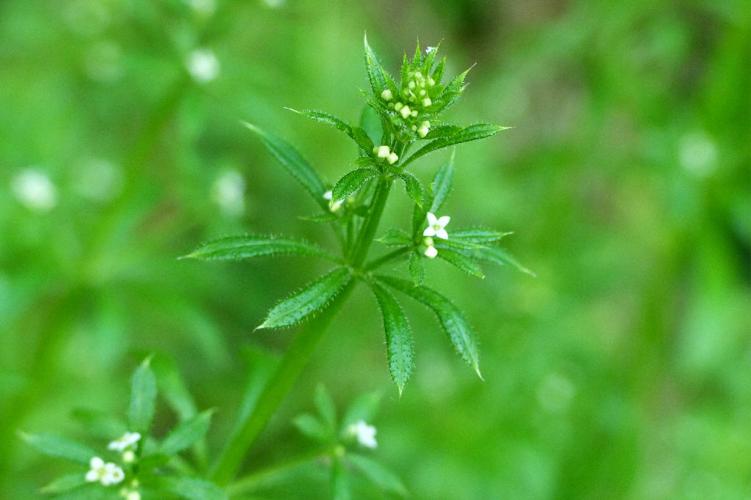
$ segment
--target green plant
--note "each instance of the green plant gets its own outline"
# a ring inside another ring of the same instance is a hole
[[[329,187],[293,146],[255,125],[245,124],[262,142],[283,167],[304,187],[322,210],[308,219],[331,227],[341,246],[337,255],[313,243],[284,236],[258,235],[231,236],[206,243],[185,257],[207,261],[240,260],[265,256],[295,255],[320,258],[334,263],[333,269],[274,306],[257,329],[286,328],[305,322],[267,382],[255,380],[250,386],[235,427],[215,462],[209,462],[203,437],[208,430],[211,412],[198,413],[175,368],[162,360],[162,373],[155,374],[148,359],[134,372],[128,422],[105,426],[108,438],[120,434],[122,440],[111,443],[110,449],[119,452],[118,463],[105,461],[90,448],[58,437],[25,434],[28,442],[48,454],[89,464],[90,471],[63,477],[44,489],[49,493],[75,491],[87,495],[110,495],[113,491],[99,486],[125,485],[120,493],[130,500],[141,498],[141,494],[195,498],[221,498],[250,491],[260,478],[285,466],[273,466],[233,482],[246,453],[302,372],[330,322],[358,282],[368,286],[383,317],[389,371],[401,395],[413,371],[414,350],[410,323],[393,291],[407,296],[431,309],[459,355],[482,377],[475,335],[461,311],[450,299],[425,285],[426,265],[437,258],[475,277],[484,277],[480,263],[510,264],[523,271],[529,272],[497,244],[508,234],[485,228],[449,230],[450,216],[437,216],[450,192],[454,175],[455,153],[437,170],[428,188],[406,168],[425,155],[459,144],[492,136],[506,127],[482,123],[462,127],[445,122],[444,114],[463,93],[468,70],[443,84],[445,59],[438,60],[435,46],[423,52],[418,45],[413,57],[402,61],[399,83],[383,68],[365,39],[365,59],[370,89],[360,125],[354,126],[322,111],[294,111],[344,132],[359,148],[354,168]],[[357,470],[383,490],[402,495],[407,491],[395,475],[372,459],[351,449],[353,435],[363,447],[375,447],[375,429],[366,420],[363,399],[355,403],[339,422],[332,399],[321,387],[315,395],[319,416],[301,415],[293,423],[321,446],[292,461],[292,465],[323,458],[330,467],[335,498],[348,498],[347,470]],[[412,204],[412,213],[406,217],[406,228],[393,228],[375,238],[393,185],[401,181]],[[181,423],[161,440],[149,435],[159,384],[168,402],[177,413]],[[408,265],[405,278],[383,274],[382,267],[402,261]],[[389,250],[369,259],[374,241]],[[182,456],[190,447],[193,461]]]

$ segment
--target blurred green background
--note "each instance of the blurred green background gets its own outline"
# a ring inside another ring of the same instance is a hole
[[[221,446],[250,369],[248,351],[282,352],[294,331],[251,334],[268,306],[324,269],[296,259],[215,265],[175,260],[209,237],[247,231],[285,233],[331,243],[328,230],[296,216],[314,213],[314,205],[238,122],[248,119],[291,140],[330,182],[349,169],[356,150],[341,135],[284,111],[282,106],[323,109],[357,121],[366,84],[362,51],[363,31],[391,70],[419,37],[424,46],[441,42],[452,74],[476,62],[463,101],[450,114],[459,123],[487,121],[515,127],[492,139],[458,148],[455,190],[446,209],[458,226],[478,224],[516,232],[508,247],[539,276],[535,279],[503,268],[479,283],[436,261],[429,270],[429,282],[464,307],[480,335],[484,384],[456,357],[428,314],[407,302],[417,340],[417,371],[401,400],[388,378],[380,322],[372,297],[361,289],[336,321],[306,373],[249,458],[249,468],[284,458],[302,442],[288,420],[311,403],[313,387],[323,381],[342,407],[362,391],[381,390],[385,394],[378,424],[379,457],[398,471],[416,499],[666,498],[751,499],[751,2],[742,0],[626,1],[608,2],[440,0],[359,2],[325,0],[3,0],[0,9],[0,498],[33,498],[40,486],[67,468],[26,448],[16,436],[18,429],[84,435],[70,413],[81,406],[122,413],[127,401],[129,373],[146,352],[172,355],[204,407],[218,407],[211,446]],[[258,498],[309,498],[326,494],[326,481],[304,471],[258,493]],[[406,227],[410,216],[405,196],[397,196],[385,218]],[[426,181],[443,159],[418,162],[413,171]]]

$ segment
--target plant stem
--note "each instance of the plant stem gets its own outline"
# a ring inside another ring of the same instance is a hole
[[[392,180],[385,178],[381,178],[374,194],[370,213],[359,234],[351,253],[350,263],[356,269],[360,267],[366,258],[379,224],[391,188]]]
[[[365,264],[364,269],[365,271],[369,271],[377,268],[390,261],[395,259],[408,252],[409,248],[402,247],[395,250],[384,255]]]
[[[294,457],[261,469],[257,470],[229,485],[226,490],[230,497],[240,495],[253,490],[261,482],[269,478],[333,454],[336,448],[334,445],[321,448],[315,449]]]
[[[348,297],[354,287],[354,282],[350,282],[340,293],[323,313],[298,332],[273,375],[261,393],[254,410],[240,428],[234,439],[227,444],[219,457],[212,473],[212,479],[220,485],[227,485],[236,474],[249,448],[264,428],[285,397],[291,389],[307,363],[334,316]]]

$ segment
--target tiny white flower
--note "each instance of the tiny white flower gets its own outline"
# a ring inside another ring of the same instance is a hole
[[[389,164],[393,164],[397,162],[399,158],[396,154],[392,152],[388,155],[387,160]]]
[[[214,182],[211,188],[211,197],[213,202],[217,204],[220,209],[225,215],[233,217],[242,215],[245,210],[245,196],[246,186],[245,179],[239,171],[232,169],[221,174]]]
[[[409,107],[410,106],[405,105],[399,109],[399,112],[404,119],[408,118],[410,115],[411,111]]]
[[[376,448],[377,446],[376,435],[377,431],[375,427],[368,424],[363,420],[360,420],[355,423],[350,425],[348,429],[349,434],[355,437],[360,445],[369,448]]]
[[[445,228],[449,223],[451,219],[450,216],[444,216],[437,218],[433,213],[429,212],[427,214],[428,227],[423,231],[423,236],[430,237],[436,236],[437,237],[446,240],[448,239],[448,234]]]
[[[434,259],[438,255],[438,251],[434,245],[433,239],[428,237],[424,239],[424,243],[426,247],[424,254],[427,258]]]
[[[118,452],[122,452],[128,449],[135,447],[136,443],[141,440],[141,434],[137,432],[126,432],[124,435],[108,444],[108,449],[113,450]]]
[[[141,500],[141,493],[136,490],[131,490],[123,489],[120,493],[121,496],[126,500]]]
[[[205,48],[199,48],[191,52],[187,58],[186,65],[189,72],[195,81],[202,84],[207,83],[215,79],[219,75],[220,65],[218,60],[213,51]]]
[[[57,203],[57,191],[55,186],[46,174],[34,168],[28,168],[17,174],[11,181],[11,187],[18,201],[27,207],[28,209],[40,212],[46,212],[54,208]]]
[[[120,483],[125,477],[125,473],[120,467],[113,463],[106,463],[99,457],[94,456],[90,461],[90,470],[86,472],[85,479],[88,482],[100,482],[102,485],[107,486]]]
[[[386,101],[389,101],[393,99],[393,95],[391,90],[389,89],[384,89],[381,94],[381,98]]]
[[[429,98],[431,97],[425,97],[422,101],[422,102],[423,107],[428,107],[432,105],[432,100]]]
[[[99,457],[95,457],[97,456],[91,458],[89,463],[90,467],[89,471],[86,473],[85,478],[87,482],[96,482],[101,480],[105,473],[105,462]]]
[[[374,153],[375,152],[378,158],[380,158],[384,159],[388,158],[391,153],[389,146],[383,145],[375,147],[374,149]]]
[[[432,46],[428,46],[425,50],[426,54],[428,55],[437,51],[437,47]]]
[[[332,190],[329,190],[324,193],[323,198],[326,200],[331,201],[333,197],[333,193]]]
[[[122,457],[122,458],[125,463],[130,463],[134,462],[136,457],[135,453],[131,450],[127,450],[123,452]]]
[[[106,463],[104,466],[105,472],[100,481],[102,485],[106,486],[113,485],[117,484],[123,481],[125,477],[124,471],[117,465],[113,463]]]

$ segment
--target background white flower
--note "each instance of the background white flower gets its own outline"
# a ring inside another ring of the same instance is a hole
[[[102,458],[94,456],[90,461],[90,469],[86,474],[84,479],[88,482],[100,482],[102,485],[107,486],[120,483],[125,477],[124,471],[120,467],[113,463],[105,463]]]
[[[42,212],[47,212],[56,206],[57,202],[57,191],[55,186],[46,174],[34,168],[28,168],[17,174],[11,181],[11,188],[18,201],[31,210]]]
[[[197,83],[207,83],[217,78],[219,74],[220,68],[219,61],[212,50],[205,48],[202,48],[193,50],[189,55],[186,62],[187,69]]]
[[[451,219],[450,216],[443,216],[439,218],[429,211],[427,214],[428,227],[423,231],[423,236],[430,237],[437,237],[446,240],[448,239],[448,234],[445,228],[449,223]]]
[[[108,449],[116,451],[121,452],[127,449],[135,446],[137,442],[141,439],[141,434],[137,432],[126,432],[123,436],[109,443]]]
[[[349,434],[355,437],[360,445],[369,448],[376,448],[377,446],[376,436],[377,430],[375,427],[368,424],[363,420],[360,420],[349,426],[348,430]]]
[[[211,191],[211,198],[219,207],[222,212],[229,216],[239,216],[243,214],[245,210],[245,199],[246,183],[241,173],[236,170],[228,170],[220,175],[214,182]]]

